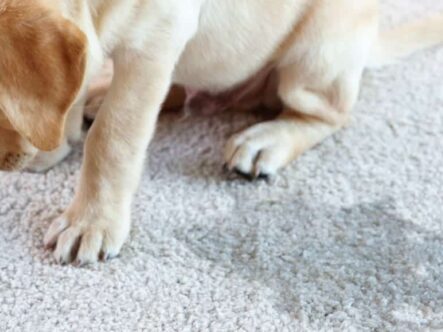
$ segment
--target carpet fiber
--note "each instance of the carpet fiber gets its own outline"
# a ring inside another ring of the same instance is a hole
[[[0,173],[0,331],[7,331],[320,331],[418,331],[443,329],[443,197],[440,191],[443,186],[443,47],[418,54],[395,66],[366,73],[360,100],[351,126],[305,155],[271,182],[248,183],[222,173],[221,150],[227,136],[258,119],[242,114],[225,114],[214,117],[194,117],[183,119],[176,115],[164,115],[161,120],[142,182],[134,204],[132,233],[119,258],[108,263],[84,268],[56,265],[50,253],[42,248],[42,238],[49,224],[69,203],[79,173],[81,146],[63,163],[44,175]],[[383,4],[386,26],[443,9],[443,1],[385,0]]]

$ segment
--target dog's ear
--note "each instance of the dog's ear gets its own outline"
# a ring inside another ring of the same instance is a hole
[[[39,5],[37,1],[6,1],[6,5],[0,8],[0,107],[16,131],[38,149],[45,151],[49,151],[58,147],[63,139],[66,116],[69,109],[75,100],[83,83],[86,65],[87,43],[85,34],[72,23],[53,11]]]

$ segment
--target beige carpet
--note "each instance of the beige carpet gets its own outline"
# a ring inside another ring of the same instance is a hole
[[[353,125],[306,155],[270,183],[250,183],[222,174],[221,145],[232,132],[257,119],[228,114],[217,117],[181,119],[171,114],[162,118],[133,210],[134,225],[130,240],[118,260],[83,269],[57,266],[42,246],[42,237],[51,220],[61,212],[71,199],[81,160],[81,146],[68,160],[45,175],[19,174],[0,174],[0,331],[316,331],[422,331],[443,329],[443,148],[443,48],[423,52],[398,65],[366,74],[361,99],[356,109]],[[443,9],[442,0],[385,0],[383,6],[388,24]]]

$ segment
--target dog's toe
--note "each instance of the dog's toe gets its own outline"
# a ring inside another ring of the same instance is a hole
[[[54,252],[54,257],[58,264],[66,264],[71,263],[75,256],[76,256],[76,252],[75,252],[78,247],[78,242],[80,239],[81,234],[79,229],[74,228],[70,227],[59,235],[57,239],[57,243]]]

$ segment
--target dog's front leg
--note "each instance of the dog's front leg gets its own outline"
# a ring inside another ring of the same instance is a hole
[[[118,254],[130,230],[130,214],[132,198],[138,184],[145,158],[146,149],[153,135],[161,105],[167,94],[176,62],[187,42],[182,37],[179,43],[172,39],[169,44],[161,45],[157,37],[155,47],[145,49],[150,51],[143,52],[124,49],[116,52],[114,57],[115,73],[113,82],[88,136],[85,151],[85,159],[82,169],[81,178],[73,202],[64,214],[52,224],[45,237],[45,245],[51,247],[55,245],[55,258],[62,263],[68,263],[76,258],[79,264],[95,262],[101,257],[108,258]]]
[[[54,255],[58,261],[64,263],[74,259],[73,249],[80,240],[77,258],[80,263],[95,262],[101,253],[105,258],[117,255],[129,232],[130,226],[130,210],[132,197],[137,186],[145,158],[145,151],[153,135],[160,107],[169,87],[173,65],[147,60],[142,57],[121,52],[115,59],[115,79],[91,130],[88,136],[85,149],[85,157],[79,185],[73,202],[62,217],[53,222],[45,237],[45,246],[56,246]]]

